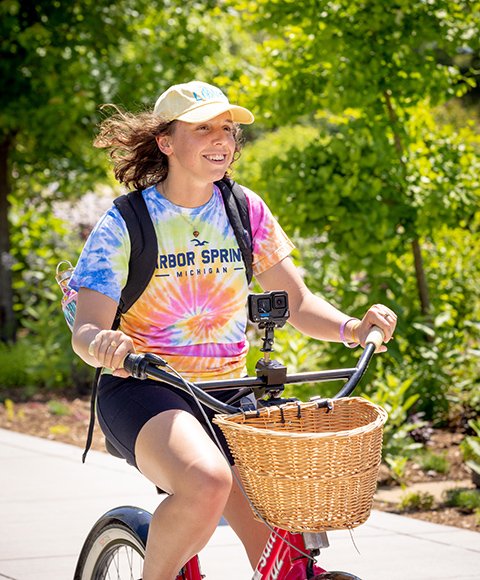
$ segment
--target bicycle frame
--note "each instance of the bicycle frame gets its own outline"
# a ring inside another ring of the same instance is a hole
[[[301,555],[309,552],[305,544],[304,535],[297,533],[292,533],[275,527],[268,540],[255,570],[252,580],[304,580],[312,576],[307,576],[308,559]],[[178,575],[176,580],[202,580],[202,576],[198,556],[194,556],[184,567]],[[314,575],[327,572],[311,561],[311,573]],[[314,534],[321,537],[322,547],[329,546],[325,534]]]
[[[309,574],[318,574],[326,571],[313,563],[313,560],[309,559],[302,555],[311,552],[306,546],[306,543],[303,534],[289,532],[275,527],[266,544],[265,548],[259,561],[252,580],[304,580],[310,576]],[[328,546],[328,542],[326,539],[326,534],[315,534],[315,536],[322,536],[322,546]],[[312,556],[317,555],[319,550],[316,548],[311,551]]]
[[[177,576],[176,580],[201,580],[205,577],[201,573],[199,559],[197,555],[188,561],[182,569]]]

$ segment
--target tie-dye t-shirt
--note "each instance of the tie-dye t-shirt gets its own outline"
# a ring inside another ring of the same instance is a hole
[[[150,352],[160,355],[186,377],[191,380],[214,378],[238,377],[244,373],[248,345],[245,334],[247,321],[246,304],[248,289],[243,260],[233,229],[226,214],[220,191],[215,186],[211,199],[199,208],[184,208],[175,205],[163,197],[153,185],[142,192],[150,213],[158,239],[158,258],[154,275],[145,291],[120,321],[120,329],[133,338],[137,352]],[[130,239],[125,222],[116,208],[112,207],[99,221],[87,241],[80,257],[70,284],[75,290],[84,287],[100,292],[118,302],[127,278],[130,253]],[[262,199],[247,188],[243,188],[247,197],[253,237],[253,271],[255,275],[261,274],[291,253],[293,245],[281,228]]]

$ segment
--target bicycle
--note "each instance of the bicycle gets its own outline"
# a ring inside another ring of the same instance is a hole
[[[202,405],[206,405],[223,415],[235,416],[262,413],[262,409],[285,409],[294,404],[297,399],[283,399],[281,395],[286,384],[343,380],[347,381],[332,398],[311,397],[316,407],[328,411],[332,406],[332,402],[350,396],[363,376],[374,353],[383,341],[382,331],[374,326],[367,339],[366,345],[355,367],[299,373],[288,375],[286,367],[271,359],[269,354],[273,351],[274,329],[283,326],[288,317],[288,296],[282,291],[249,296],[249,319],[265,330],[262,350],[265,356],[257,362],[257,376],[205,382],[190,383],[177,374],[173,374],[159,367],[169,366],[159,357],[150,354],[128,355],[123,366],[135,377],[141,379],[153,377],[194,395]],[[113,577],[122,580],[138,580],[141,576],[146,543],[151,514],[143,509],[131,506],[115,507],[100,517],[87,536],[78,559],[74,580],[102,580]],[[327,534],[325,530],[294,532],[270,524],[271,533],[251,580],[360,580],[356,575],[345,572],[327,571],[316,562],[321,550],[329,546]],[[178,573],[176,580],[199,580],[203,579],[198,556],[194,556]],[[239,389],[235,397],[224,404],[210,395],[208,390]],[[255,411],[252,407],[252,400],[246,396],[253,393],[261,409]],[[106,441],[107,450],[114,455],[121,457],[113,446]]]

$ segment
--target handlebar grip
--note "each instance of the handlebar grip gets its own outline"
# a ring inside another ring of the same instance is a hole
[[[135,378],[145,378],[142,367],[144,362],[144,355],[139,355],[134,353],[130,353],[125,356],[122,364],[123,368],[128,372]]]
[[[165,360],[159,356],[151,353],[144,353],[142,354],[128,353],[124,359],[122,364],[124,369],[126,370],[135,378],[143,380],[147,378],[146,372],[149,365],[164,367],[168,365]]]
[[[377,326],[373,326],[369,331],[366,339],[365,344],[370,344],[368,343],[374,344],[377,351],[382,344],[383,344],[385,336],[383,330]]]
[[[131,373],[133,362],[134,364],[134,360],[132,356],[135,353],[128,353],[125,357],[123,361],[121,366],[126,370]]]

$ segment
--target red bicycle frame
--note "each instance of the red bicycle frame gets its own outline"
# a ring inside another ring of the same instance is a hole
[[[307,571],[308,557],[301,555],[308,552],[302,534],[289,532],[275,527],[275,531],[271,533],[255,570],[252,580],[307,580]],[[194,556],[182,569],[175,580],[202,580],[202,576],[198,556]],[[319,574],[327,571],[314,564],[313,569],[313,574]]]
[[[271,533],[258,564],[252,580],[307,580],[307,566],[309,559],[302,554],[308,553],[305,543],[303,535],[299,533],[292,533],[278,528],[274,528],[275,531]],[[326,571],[314,564],[312,572],[316,575]]]
[[[197,555],[189,560],[181,570],[177,576],[175,580],[201,580],[205,577],[201,573],[199,559]]]

